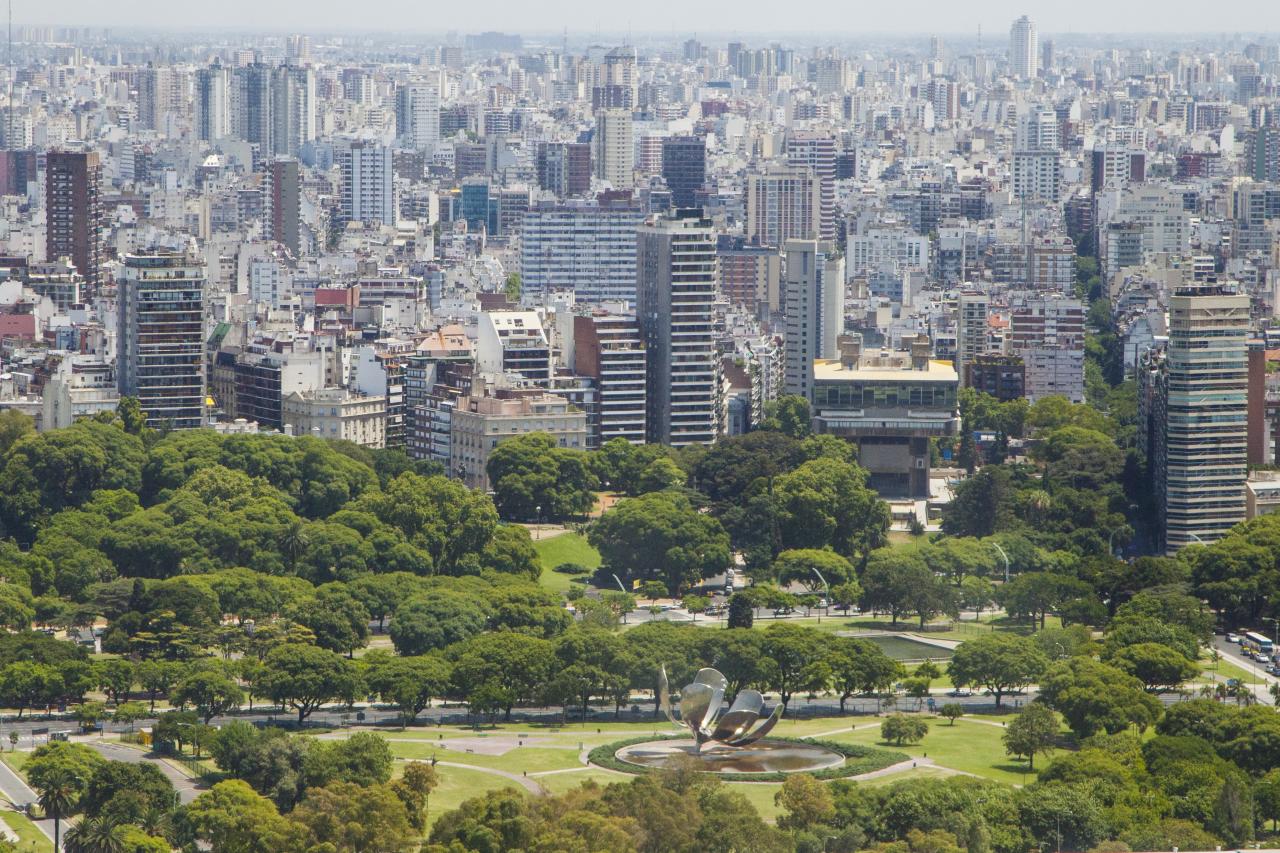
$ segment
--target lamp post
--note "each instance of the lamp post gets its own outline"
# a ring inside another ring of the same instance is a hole
[[[611,575],[617,584],[620,590],[624,594],[629,594],[628,591],[623,583],[615,573]],[[622,620],[625,625],[626,622],[626,615],[625,611],[622,615]]]
[[[537,516],[537,520],[535,528],[535,540],[540,540],[541,518],[542,508],[539,504],[535,508]]]
[[[1008,584],[1009,580],[1010,562],[1005,550],[995,541],[991,541],[990,543],[996,550],[1002,558],[1004,563],[1004,582]]]
[[[829,585],[823,576],[816,567],[811,567],[812,573],[818,577],[824,588],[824,601],[829,606]],[[821,622],[823,608],[819,608],[818,621],[819,625]]]

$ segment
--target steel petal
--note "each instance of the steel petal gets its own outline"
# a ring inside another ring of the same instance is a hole
[[[727,680],[725,676],[717,670],[713,668],[703,668],[698,671],[693,682],[705,684],[714,688],[718,688],[723,693],[727,688]]]
[[[660,709],[674,726],[679,726],[680,722],[674,716],[670,700],[668,679],[664,665],[660,667],[658,686],[658,696]]]
[[[759,711],[746,709],[731,709],[722,716],[716,726],[711,736],[712,740],[727,743],[743,735],[751,725],[759,719]]]
[[[781,718],[785,707],[780,703],[775,708],[773,712],[767,720],[760,726],[748,734],[728,743],[732,746],[746,746],[759,740],[769,733]]]
[[[702,683],[695,682],[688,685],[682,690],[680,702],[680,713],[681,723],[691,729],[701,742],[701,729],[704,721],[712,709],[712,702],[717,692],[710,686]]]

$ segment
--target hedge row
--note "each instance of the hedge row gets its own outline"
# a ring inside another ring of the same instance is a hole
[[[879,770],[910,759],[908,754],[874,747],[809,738],[771,737],[767,740],[822,747],[841,754],[846,759],[843,765],[812,771],[810,775],[822,780],[845,778]],[[626,762],[616,757],[615,753],[620,749],[643,743],[674,739],[669,735],[661,736],[647,735],[606,744],[593,749],[588,756],[590,763],[604,768],[636,775],[648,772],[649,768]],[[727,781],[782,782],[790,774],[779,772],[764,773],[716,773],[717,777]]]

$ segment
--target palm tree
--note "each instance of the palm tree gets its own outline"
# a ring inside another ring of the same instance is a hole
[[[309,543],[309,537],[305,528],[305,522],[299,520],[290,524],[284,533],[281,542],[281,551],[286,556],[290,570],[294,572],[298,560],[305,551]]]
[[[144,811],[140,816],[137,823],[148,835],[171,838],[173,834],[173,813],[161,807],[153,806]]]
[[[55,824],[54,845],[55,853],[61,850],[60,843],[60,821],[71,813],[80,792],[80,786],[76,777],[70,772],[63,770],[53,772],[48,775],[39,794],[38,802],[45,815],[52,818]]]
[[[65,853],[126,853],[122,826],[114,819],[106,815],[91,818],[87,818],[69,830],[67,835]]]

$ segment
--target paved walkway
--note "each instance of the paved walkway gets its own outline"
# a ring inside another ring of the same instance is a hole
[[[20,839],[18,835],[1,816],[0,819],[0,840],[3,840],[15,843],[19,842]]]
[[[546,790],[535,781],[527,777],[498,769],[445,761],[436,762],[440,766],[471,770],[499,776],[515,782],[534,794],[545,794]]]

